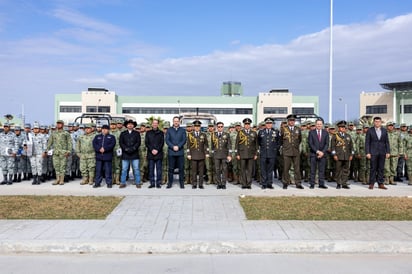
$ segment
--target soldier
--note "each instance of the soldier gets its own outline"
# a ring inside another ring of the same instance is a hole
[[[335,181],[335,172],[336,170],[335,165],[336,167],[335,162],[331,153],[332,152],[331,147],[331,142],[332,136],[334,136],[336,132],[336,129],[334,124],[331,124],[329,127],[328,131],[329,137],[329,147],[327,151],[327,156],[326,161],[327,159],[326,169],[326,173],[325,178],[329,181],[327,182],[331,182]]]
[[[207,183],[213,184],[215,183],[214,168],[214,161],[213,157],[208,157],[205,161],[206,167]],[[215,126],[213,123],[209,123],[208,126],[207,133],[206,133],[208,144],[211,144],[211,140],[212,136],[215,132]]]
[[[257,158],[258,150],[257,133],[250,129],[251,119],[245,118],[243,121],[244,129],[240,130],[237,135],[235,148],[236,152],[236,157],[240,164],[240,174],[239,179],[243,189],[251,189],[252,178],[253,166],[254,162]]]
[[[233,175],[233,184],[238,184],[240,183],[239,179],[240,175],[240,163],[238,159],[237,160],[236,141],[238,133],[242,130],[240,122],[235,122],[234,127],[234,131],[233,129],[230,133],[231,142],[232,146],[232,162],[231,160]]]
[[[311,129],[312,123],[309,121],[302,123],[300,127],[301,128],[301,132],[302,138],[300,145],[300,158],[301,174],[301,178],[306,182],[308,182],[308,180],[310,173],[310,160],[309,156],[310,148],[309,150],[308,140],[309,130]]]
[[[203,189],[203,180],[205,163],[205,159],[209,157],[209,148],[206,133],[200,132],[201,122],[197,120],[193,122],[194,127],[194,131],[188,135],[187,148],[188,146],[187,153],[187,157],[191,162],[192,167],[191,171],[192,177],[192,188],[196,189],[198,184],[200,189]],[[199,179],[197,181],[197,175],[199,175]]]
[[[232,122],[229,126],[228,131],[229,136],[231,140],[231,145],[230,150],[232,154],[231,155],[232,160],[231,161],[227,163],[227,172],[228,170],[227,178],[228,182],[233,182],[234,178],[233,165],[233,158],[234,148],[236,137],[236,135],[235,134],[232,139],[232,131],[233,132],[235,132],[235,127],[233,123]]]
[[[53,163],[53,159],[52,155],[50,151],[48,151],[46,159],[43,160],[42,167],[42,173],[46,174],[46,180],[55,179],[56,179],[56,175]],[[47,126],[43,125],[40,125],[40,134],[42,134],[47,141],[49,139],[51,134],[56,131],[56,127],[55,125],[51,125],[50,127],[51,131],[47,133]]]
[[[91,124],[85,124],[85,134],[80,136],[77,140],[76,145],[75,151],[78,156],[80,160],[80,171],[82,175],[82,180],[80,184],[82,185],[86,184],[93,185],[94,181],[96,165],[96,160],[95,151],[93,147],[93,140],[95,135],[92,131]]]
[[[190,160],[189,160],[187,156],[188,146],[187,141],[184,146],[184,160],[185,180],[185,184],[191,184],[192,182],[191,166],[192,164]],[[193,130],[193,124],[191,123],[187,123],[186,126],[186,139],[188,139],[189,135]]]
[[[265,128],[260,130],[258,134],[259,153],[260,161],[261,184],[262,189],[268,188],[273,190],[273,174],[275,163],[277,156],[279,144],[278,132],[273,129],[273,119],[269,117],[264,120]]]
[[[163,151],[162,170],[163,178],[162,180],[162,184],[166,184],[168,181],[168,148],[165,139],[165,143],[163,147]],[[167,131],[170,127],[170,123],[167,121],[165,121],[163,125],[163,128],[164,138],[166,138],[166,135]]]
[[[354,154],[353,147],[353,142],[351,136],[348,134],[346,134],[346,121],[341,121],[337,123],[338,133],[333,135],[331,141],[331,148],[333,157],[336,164],[336,175],[337,189],[343,188],[346,189],[351,189],[348,185],[348,177],[350,169],[350,162],[352,159]]]
[[[73,157],[75,148],[75,144],[76,144],[72,134],[73,133],[73,129],[74,123],[70,122],[68,125],[67,130],[65,127],[65,129],[69,134],[71,139],[70,143],[71,147],[70,152],[67,158],[67,163],[66,170],[64,178],[64,181],[65,183],[71,181],[69,180],[74,180],[74,177],[72,177],[72,169]]]
[[[113,150],[115,146],[116,140],[114,136],[109,133],[110,129],[109,125],[102,125],[102,133],[94,136],[92,143],[95,152],[96,162],[96,176],[95,183],[92,188],[97,188],[101,186],[103,172],[107,188],[112,188],[112,164]]]
[[[23,176],[22,180],[29,180],[33,177],[32,173],[30,160],[28,156],[26,155],[24,151],[23,150],[22,159],[22,166]],[[24,126],[24,130],[22,133],[23,136],[24,134],[24,138],[27,142],[28,139],[27,139],[30,133],[31,135],[31,125],[28,123],[27,122]]]
[[[369,126],[365,124],[365,125],[361,126],[357,126],[362,129],[362,133],[357,135],[357,137],[355,141],[355,145],[356,149],[355,156],[358,160],[359,162],[359,166],[358,181],[365,185],[368,184],[369,180],[369,172],[370,166],[369,159],[366,158],[365,143],[365,141],[366,133],[369,128]]]
[[[359,175],[360,173],[360,168],[359,145],[363,146],[364,148],[364,144],[359,144],[358,139],[361,138],[363,131],[363,130],[362,126],[357,126],[355,130],[356,133],[353,135],[351,135],[353,142],[354,152],[354,156],[351,162],[351,166],[353,166],[353,178],[354,182],[360,181]]]
[[[282,148],[282,152],[284,164],[283,172],[282,176],[283,182],[283,189],[287,189],[288,185],[291,184],[291,181],[289,173],[292,163],[294,170],[294,176],[296,188],[300,189],[304,189],[301,183],[300,162],[300,150],[299,150],[302,137],[300,128],[296,127],[295,126],[296,115],[292,114],[287,116],[287,124],[281,128],[281,133],[280,144]]]
[[[405,163],[404,155],[400,155],[398,161],[397,169],[397,173],[395,178],[394,181],[397,182],[401,182],[403,181],[402,177],[404,177],[404,173],[406,173]],[[405,146],[405,137],[408,136],[408,130],[406,123],[401,123],[400,128],[400,137],[403,143],[404,148]],[[404,152],[405,153],[406,153],[405,149]]]
[[[217,185],[217,189],[226,189],[227,173],[227,167],[228,163],[232,161],[232,147],[231,143],[230,134],[224,131],[224,122],[219,122],[215,125],[217,125],[217,131],[211,135],[211,141],[210,146],[212,155],[214,159],[215,171],[215,181]]]
[[[145,123],[141,123],[140,126],[140,130],[139,130],[141,138],[141,144],[142,144],[139,148],[139,156],[140,160],[139,164],[140,174],[142,179],[142,183],[147,182],[148,180],[148,173],[147,175],[148,168],[147,153],[147,149],[145,145],[146,128],[146,124]]]
[[[356,157],[352,157],[354,158],[350,161],[350,163],[349,180],[354,180],[356,183],[357,177],[356,175],[358,171],[358,165],[353,161],[356,161]],[[353,142],[355,144],[355,141],[357,133],[356,130],[355,125],[353,122],[349,122],[348,125],[346,132],[346,133],[350,135]],[[356,148],[354,144],[354,150],[355,152]]]
[[[394,177],[396,174],[399,156],[403,154],[403,144],[402,139],[398,131],[394,131],[394,122],[389,121],[386,124],[387,129],[390,148],[390,157],[385,162],[384,180],[384,184],[390,184],[394,185],[398,184],[394,181]]]
[[[67,160],[69,156],[72,149],[72,140],[69,133],[63,129],[64,125],[64,121],[59,119],[56,123],[56,129],[50,136],[48,140],[47,149],[49,152],[52,148],[53,162],[54,168],[56,172],[56,180],[52,185],[64,185],[64,179],[67,166]]]
[[[15,158],[18,150],[18,145],[16,139],[15,133],[10,130],[10,125],[7,121],[3,126],[4,131],[0,133],[0,164],[3,174],[3,180],[0,184],[4,185],[6,184],[11,185],[13,182],[13,175],[15,162]]]
[[[73,129],[71,135],[73,142],[72,162],[71,169],[71,179],[74,180],[74,178],[81,178],[80,169],[80,161],[79,157],[75,152],[75,147],[78,139],[82,134],[83,133],[79,130],[80,126],[78,122],[74,122],[73,125]]]
[[[408,185],[412,185],[412,125],[410,125],[409,128],[409,133],[408,135],[404,137],[404,152],[405,150],[404,157],[406,162],[405,164],[407,171],[407,175]]]
[[[21,127],[17,124],[14,129],[15,136],[18,148],[15,159],[13,174],[13,182],[21,182],[21,175],[23,171],[23,162],[22,158],[24,153],[23,145],[26,136],[22,134]]]
[[[110,131],[113,136],[115,136],[116,142],[114,149],[114,151],[112,161],[112,170],[113,178],[112,183],[115,184],[120,185],[120,181],[121,163],[121,152],[119,140],[120,136],[120,131],[117,126],[117,121],[113,120],[112,120],[110,124]]]
[[[30,162],[32,166],[31,169],[33,172],[33,178],[32,185],[40,185],[41,182],[45,182],[45,175],[43,172],[43,162],[47,157],[47,139],[45,135],[40,133],[40,126],[38,123],[34,123],[33,128],[33,132],[28,133],[26,141],[25,139],[24,147],[25,153]]]

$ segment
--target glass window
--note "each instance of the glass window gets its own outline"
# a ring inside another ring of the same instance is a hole
[[[366,114],[383,114],[387,113],[387,105],[374,105],[370,106],[366,106]]]

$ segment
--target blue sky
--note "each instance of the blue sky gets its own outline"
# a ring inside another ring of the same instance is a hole
[[[0,87],[2,95],[0,106],[2,113],[18,114],[23,104],[28,122],[38,120],[45,123],[52,123],[54,118],[54,93],[79,93],[89,87],[105,87],[121,95],[219,95],[221,83],[228,80],[242,81],[245,96],[255,96],[259,93],[278,88],[289,88],[295,95],[320,95],[320,114],[328,119],[329,49],[329,0],[251,1],[201,1],[177,0],[173,1],[119,0],[86,1],[72,0],[38,1],[0,0]],[[338,97],[348,104],[349,119],[357,118],[359,111],[359,92],[364,91],[381,91],[379,83],[386,82],[411,81],[412,56],[412,2],[403,0],[378,0],[372,1],[334,0],[334,104],[333,121],[344,117],[344,106],[339,104]]]

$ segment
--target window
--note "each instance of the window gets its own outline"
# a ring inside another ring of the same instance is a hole
[[[371,106],[366,106],[366,114],[383,114],[387,113],[387,105],[375,105]]]
[[[127,114],[175,114],[184,113],[197,113],[195,112],[203,113],[207,113],[215,115],[216,114],[233,114],[231,115],[238,114],[253,114],[253,108],[197,108],[199,109],[193,108],[156,108],[134,107],[122,107],[122,113]]]
[[[97,110],[97,106],[86,106],[86,112],[93,113],[97,113],[95,112],[102,113],[110,113],[110,106],[98,106],[98,111],[95,110]]]
[[[298,115],[303,115],[314,114],[314,108],[308,107],[295,107],[297,108],[292,108],[292,113]]]
[[[412,105],[404,105],[404,113],[412,113]],[[402,113],[402,106],[400,106],[400,113]]]
[[[82,112],[81,107],[82,106],[60,106],[60,112],[71,113],[80,113]]]
[[[265,115],[266,114],[287,114],[288,110],[287,112],[287,107],[264,107],[263,111]]]

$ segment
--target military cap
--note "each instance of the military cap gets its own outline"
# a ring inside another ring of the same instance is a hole
[[[54,125],[55,124],[51,125],[51,129],[55,129],[57,127]]]
[[[293,120],[297,119],[297,116],[294,114],[290,114],[285,118],[288,120]]]
[[[235,121],[234,126],[241,126],[241,123],[240,122],[236,122]]]
[[[364,123],[363,128],[369,128],[371,127],[367,124],[365,124]]]
[[[48,128],[44,125],[40,125],[40,129],[46,130],[44,129]]]
[[[83,127],[87,128],[91,128],[92,126],[92,124],[90,123],[88,123],[83,125],[85,126]]]
[[[329,128],[330,126],[330,124],[329,123],[325,123],[324,126],[325,128]]]
[[[75,127],[79,127],[79,123],[78,122],[74,122],[73,125]]]
[[[273,123],[274,121],[274,119],[270,117],[266,117],[268,118],[265,118],[264,122],[265,124],[269,123]]]
[[[394,126],[394,122],[392,121],[388,121],[386,124],[386,126]]]
[[[329,127],[329,129],[336,129],[336,128],[335,124],[330,124]]]
[[[143,122],[138,125],[141,127],[146,127],[146,123]]]
[[[196,119],[193,123],[194,126],[200,126],[201,125],[201,121],[197,120]]]
[[[151,128],[151,125],[149,124],[145,124],[145,128]]]
[[[252,122],[253,121],[249,118],[245,118],[245,120],[244,118],[242,122],[244,123],[242,124],[251,124]]]
[[[119,119],[117,119],[116,122],[118,124],[123,124],[123,122]]]
[[[56,123],[64,124],[64,121],[60,119],[59,121],[58,119]]]
[[[24,126],[24,128],[31,128],[31,127],[30,123],[26,123]]]
[[[68,127],[73,127],[74,125],[74,123],[73,122],[69,122],[68,125]]]
[[[356,128],[356,130],[362,130],[364,128],[360,125],[359,124]]]
[[[186,127],[192,127],[193,125],[193,123],[186,123]]]
[[[110,123],[112,125],[116,125],[117,123],[117,121],[115,120],[111,120]]]
[[[208,127],[214,127],[216,125],[214,123],[210,123],[209,122]]]
[[[102,124],[98,123],[100,124],[96,124],[95,127],[98,128],[102,128]]]
[[[232,122],[229,126],[229,128],[234,128],[235,126]]]
[[[265,126],[266,122],[265,124],[265,121],[263,121],[259,123],[259,126]]]
[[[110,129],[109,125],[106,125],[106,124],[100,127],[103,129],[108,129],[109,130]]]
[[[349,122],[348,126],[349,125],[350,126],[354,126],[354,123],[353,122]]]
[[[401,123],[400,126],[403,127],[407,127],[406,123]]]
[[[395,128],[398,129],[400,129],[400,125],[399,124],[395,124]]]
[[[80,123],[79,128],[85,128],[85,124],[81,124]]]
[[[21,130],[21,126],[19,125],[15,125],[14,130],[19,130],[20,131]]]
[[[313,122],[310,122],[309,121],[308,126],[312,127],[317,125]]]
[[[41,126],[37,123],[34,123],[33,125],[33,129],[37,128],[38,130],[40,127]]]
[[[5,122],[3,125],[3,127],[10,127],[10,123],[9,122]]]
[[[346,127],[347,123],[345,120],[341,120],[343,121],[339,121],[337,124],[337,127]]]

